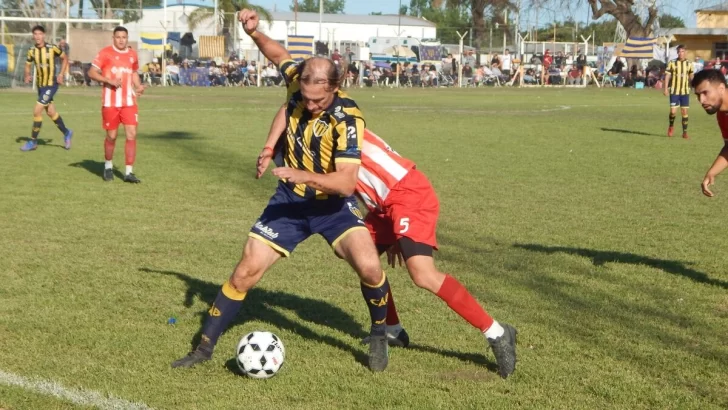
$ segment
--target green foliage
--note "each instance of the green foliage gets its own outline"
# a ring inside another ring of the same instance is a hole
[[[247,0],[219,0],[218,9],[219,28],[226,27],[232,27],[235,23],[235,12],[244,9],[252,9],[257,11],[261,19],[271,23],[272,21],[272,16],[269,10],[263,7],[251,3]],[[188,23],[191,30],[193,30],[203,22],[213,18],[214,12],[214,7],[199,7],[188,15]]]
[[[324,0],[324,13],[331,14],[339,14],[343,13],[346,5],[346,0]],[[313,12],[317,13],[320,11],[319,0],[298,0],[298,12]],[[290,9],[292,12],[295,8],[296,0],[292,0],[290,7]]]
[[[661,28],[682,28],[686,27],[684,21],[681,17],[668,14],[664,14],[659,17],[659,24]]]

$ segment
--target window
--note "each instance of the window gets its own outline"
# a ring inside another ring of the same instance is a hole
[[[721,59],[721,60],[725,60],[728,59],[728,42],[721,42],[719,43],[714,43],[715,55],[717,57]]]

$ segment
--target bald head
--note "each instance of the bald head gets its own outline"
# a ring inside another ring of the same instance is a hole
[[[327,58],[319,57],[313,57],[306,60],[299,65],[300,79],[301,82],[307,85],[320,84],[326,84],[331,90],[339,88],[342,78],[339,74],[336,66],[333,61]]]

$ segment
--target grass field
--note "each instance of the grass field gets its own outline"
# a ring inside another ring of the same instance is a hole
[[[703,409],[728,407],[728,244],[723,213],[728,205],[728,178],[718,179],[715,199],[703,198],[698,185],[722,144],[716,121],[693,102],[689,141],[666,138],[667,100],[651,90],[587,89],[353,90],[372,128],[429,176],[441,199],[438,266],[461,280],[495,318],[519,328],[517,372],[505,382],[494,373],[494,360],[481,335],[434,296],[414,286],[403,269],[388,271],[401,317],[414,343],[410,349],[392,349],[388,370],[374,375],[365,368],[366,348],[358,342],[367,332],[368,316],[354,272],[335,257],[320,237],[310,238],[290,257],[275,266],[248,297],[237,321],[221,339],[212,362],[191,370],[170,369],[169,363],[186,353],[211,301],[237,261],[249,229],[275,188],[275,178],[253,179],[254,163],[284,89],[152,89],[142,98],[136,172],[143,184],[103,183],[103,135],[100,129],[99,90],[63,89],[56,98],[59,111],[75,133],[73,150],[64,151],[60,133],[46,117],[38,151],[22,154],[18,149],[30,132],[33,94],[21,91],[0,92],[0,220],[0,409],[75,409],[80,402],[37,388],[44,380],[67,390],[116,398],[116,407],[174,409],[291,408],[414,408]],[[270,330],[282,337],[288,354],[281,373],[268,381],[249,380],[234,373],[233,350],[240,336],[252,330]],[[116,165],[123,167],[123,141],[117,144]],[[9,374],[25,378],[23,383],[8,383]]]

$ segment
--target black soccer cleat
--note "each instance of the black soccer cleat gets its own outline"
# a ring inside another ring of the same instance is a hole
[[[103,180],[107,182],[113,181],[114,180],[114,176],[113,169],[109,168],[105,168],[103,174]]]
[[[198,364],[211,360],[212,354],[197,349],[189,353],[186,356],[173,362],[171,365],[172,368],[191,368]]]
[[[124,182],[131,183],[141,183],[141,180],[136,177],[133,173],[129,173],[124,176]]]
[[[516,340],[517,330],[511,326],[504,323],[500,325],[504,328],[504,334],[495,339],[488,339],[486,338],[495,356],[498,369],[498,373],[502,378],[506,378],[515,371],[517,359],[516,352]]]
[[[409,346],[410,340],[408,335],[406,331],[402,328],[396,335],[396,336],[392,333],[388,331],[387,336],[388,345],[391,347],[400,347],[405,348]],[[361,340],[362,344],[369,344],[370,340],[370,335]]]
[[[372,328],[369,338],[369,342],[368,365],[371,371],[376,372],[380,372],[385,370],[388,364],[388,344],[386,330],[376,330]]]

